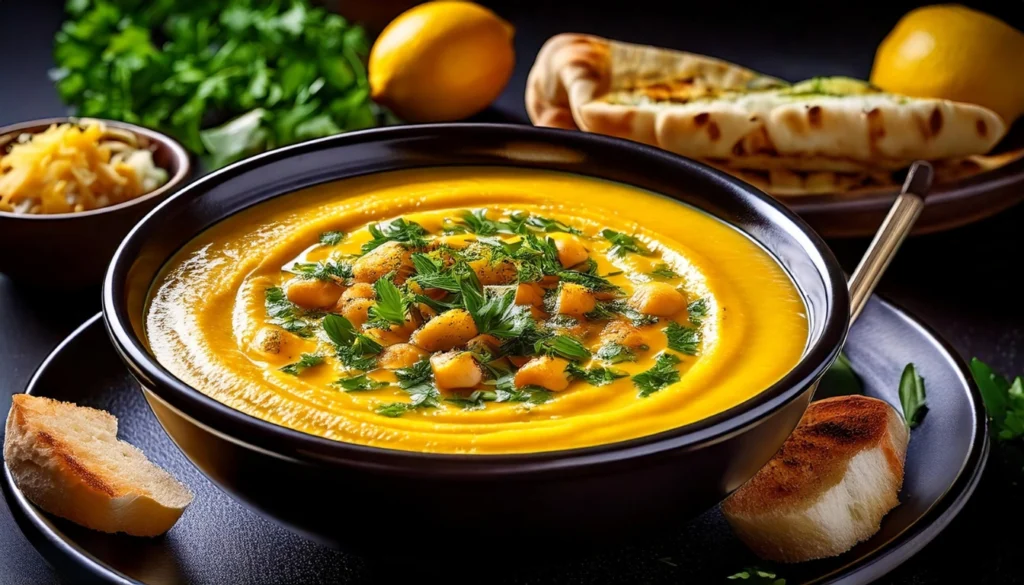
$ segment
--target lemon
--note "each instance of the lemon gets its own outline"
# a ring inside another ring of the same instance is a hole
[[[369,80],[373,99],[390,108],[402,119],[412,122],[435,122],[462,119],[477,113],[497,98],[509,80],[514,66],[514,51],[512,45],[513,27],[489,10],[472,2],[438,1],[419,5],[401,14],[384,29],[372,48],[369,60]]]
[[[886,91],[916,97],[941,98],[977,104],[996,111],[1009,125],[1024,111],[1024,34],[1000,20],[986,14],[958,5],[941,5],[919,8],[905,15],[877,49],[870,82]]]

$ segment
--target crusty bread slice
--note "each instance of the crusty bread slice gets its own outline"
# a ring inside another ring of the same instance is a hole
[[[860,396],[842,396],[812,403],[796,429],[773,458],[748,482],[723,503],[722,510],[737,536],[762,558],[778,562],[793,563],[834,556],[843,553],[879,530],[881,518],[898,504],[898,493],[902,485],[909,430],[903,418],[886,401]]]
[[[137,536],[156,536],[169,530],[192,500],[192,492],[167,472],[150,462],[139,449],[116,438],[118,420],[107,412],[41,397],[19,394],[14,395],[6,426],[4,456],[15,483],[26,497],[44,510],[92,529],[110,533],[121,532]]]

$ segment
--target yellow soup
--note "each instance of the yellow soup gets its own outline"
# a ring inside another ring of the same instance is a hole
[[[351,443],[426,452],[487,454],[544,451],[596,445],[648,435],[698,421],[750,399],[782,377],[800,360],[807,339],[806,309],[790,278],[772,257],[740,232],[700,211],[636,188],[568,174],[500,168],[457,167],[393,172],[346,180],[283,196],[233,216],[197,237],[171,260],[154,287],[147,314],[147,339],[157,360],[183,381],[237,410],[301,431]]]

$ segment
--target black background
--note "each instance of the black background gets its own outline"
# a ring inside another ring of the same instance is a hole
[[[909,2],[631,2],[519,2],[489,3],[516,27],[516,74],[488,117],[526,123],[522,99],[526,75],[541,42],[557,32],[582,32],[715,55],[791,81],[818,75],[846,75],[867,78],[876,45],[904,12],[920,4]],[[1024,297],[1019,284],[1022,268],[1024,205],[991,219],[946,233],[917,237],[906,243],[881,284],[880,291],[914,313],[948,339],[966,359],[975,355],[1007,374],[1024,373]],[[887,579],[888,583],[912,584],[957,582],[980,583],[1024,582],[1019,566],[1022,538],[1013,536],[1024,520],[1021,487],[992,465],[975,496],[947,531]],[[99,291],[69,292],[22,289],[0,274],[0,413],[9,409],[9,394],[20,392],[38,363],[66,334],[99,309]],[[0,125],[66,113],[47,77],[53,35],[61,20],[61,2],[5,0],[0,1]],[[0,584],[57,582],[51,570],[20,534],[4,504],[0,503]],[[1024,3],[1014,0],[972,4],[1023,28]],[[830,242],[846,269],[851,271],[867,241],[848,240]],[[31,254],[31,250],[1,250],[5,253]],[[69,249],[67,262],[74,262],[74,251]],[[1024,54],[1018,74],[1024,76]]]

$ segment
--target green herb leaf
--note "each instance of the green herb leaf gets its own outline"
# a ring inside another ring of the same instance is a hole
[[[554,396],[552,392],[544,388],[537,386],[527,386],[520,388],[516,388],[513,381],[514,375],[509,373],[498,378],[495,382],[496,389],[495,392],[495,402],[520,402],[538,405],[543,404],[552,400]]]
[[[295,263],[290,267],[290,271],[306,279],[313,279],[325,281],[345,281],[353,277],[351,264],[343,263],[332,259],[313,263]]]
[[[396,418],[401,416],[407,412],[416,408],[412,403],[395,402],[380,405],[375,409],[375,413],[381,415],[392,418]]]
[[[593,386],[603,386],[611,383],[620,378],[628,377],[628,373],[616,369],[597,366],[586,368],[581,367],[575,363],[570,363],[567,371],[573,378],[582,380]]]
[[[367,326],[388,329],[392,325],[404,325],[406,318],[406,314],[409,304],[409,300],[402,293],[390,278],[381,278],[374,283],[374,288],[378,301],[368,309],[369,320]]]
[[[603,277],[593,274],[569,270],[563,270],[556,273],[561,281],[578,284],[593,292],[619,292],[621,289]]]
[[[741,580],[753,585],[786,585],[786,579],[778,578],[776,574],[756,567],[750,567],[727,577],[728,580]]]
[[[688,317],[691,323],[699,326],[708,315],[708,308],[706,299],[700,298],[689,303],[687,307]]]
[[[543,232],[563,232],[578,235],[582,235],[581,231],[562,222],[557,220],[540,216],[530,215],[525,218],[525,225]]]
[[[470,211],[466,210],[459,213],[459,216],[469,231],[480,236],[492,236],[502,231],[504,227],[502,223],[487,218],[487,209],[478,209]]]
[[[617,257],[623,257],[628,253],[634,253],[642,255],[648,255],[652,252],[641,243],[631,236],[606,228],[601,231],[601,236],[613,244],[608,253]]]
[[[357,334],[356,330],[351,322],[343,316],[334,314],[327,314],[322,321],[322,325],[330,340],[337,346],[350,346],[353,342]]]
[[[679,278],[679,274],[676,273],[668,263],[660,263],[648,274],[653,277],[664,279],[672,279]]]
[[[344,239],[346,234],[341,231],[328,231],[321,234],[319,238],[319,244],[326,246],[334,246],[340,243]]]
[[[534,349],[536,353],[544,355],[552,355],[564,358],[573,361],[582,361],[590,358],[591,354],[589,350],[580,342],[571,336],[565,335],[556,335],[536,341]]]
[[[398,379],[400,387],[409,394],[411,401],[407,403],[391,403],[379,406],[376,412],[385,416],[396,417],[416,408],[432,408],[440,405],[441,396],[433,381],[433,373],[429,360],[424,359],[410,367],[396,370],[395,374]]]
[[[514,304],[515,290],[511,289],[499,294],[485,294],[479,281],[472,271],[466,271],[456,277],[461,293],[464,308],[472,317],[480,334],[490,334],[502,339],[517,337],[528,327],[533,324],[533,319],[527,307]]]
[[[446,398],[445,401],[451,403],[462,406],[464,410],[482,410],[486,407],[485,402],[497,400],[497,392],[477,390],[464,397],[454,397]]]
[[[904,417],[910,428],[915,428],[921,421],[927,409],[924,379],[917,372],[913,364],[908,364],[905,368],[901,377],[899,389],[899,394]]]
[[[680,380],[680,374],[676,368],[681,361],[675,354],[663,353],[656,360],[655,365],[650,369],[633,376],[632,381],[639,391],[639,397],[644,398]]]
[[[701,340],[701,333],[697,328],[682,326],[675,322],[669,322],[668,327],[664,330],[668,339],[668,347],[673,350],[689,355],[696,355],[698,351]]]
[[[588,319],[593,321],[608,320],[620,315],[626,318],[636,327],[642,327],[654,324],[658,322],[659,318],[655,316],[643,314],[629,306],[625,301],[619,299],[610,301],[597,302],[593,310],[585,314]]]
[[[421,253],[414,253],[411,257],[417,274],[410,279],[415,282],[421,287],[425,289],[430,288],[435,288],[445,290],[451,292],[460,292],[460,287],[453,274],[444,272],[441,262]]]
[[[389,386],[389,383],[372,379],[365,374],[358,375],[340,379],[332,383],[347,392],[356,392],[373,390]]]
[[[395,241],[416,248],[425,246],[427,232],[421,225],[403,218],[397,218],[388,223],[380,223],[367,227],[372,239],[362,245],[362,253],[367,253],[388,242]]]
[[[862,382],[854,370],[850,361],[844,353],[840,353],[838,359],[824,374],[814,394],[814,400],[837,396],[856,395],[863,394]]]
[[[265,292],[265,307],[269,318],[268,323],[282,328],[301,337],[308,337],[312,335],[312,326],[300,317],[301,310],[288,300],[284,290],[280,287],[268,287]]]
[[[629,347],[613,342],[603,344],[595,355],[596,358],[610,364],[636,361],[637,357],[634,351]]]
[[[300,355],[300,361],[281,367],[280,371],[288,374],[297,376],[307,369],[320,365],[325,362],[323,356],[309,353],[304,353]]]

